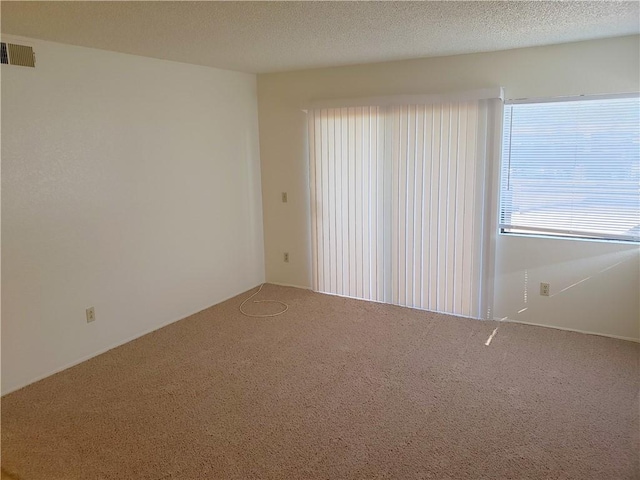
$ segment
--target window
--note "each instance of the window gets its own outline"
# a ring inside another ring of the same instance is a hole
[[[504,123],[499,227],[503,233],[523,233],[582,238],[640,242],[640,100],[637,95],[630,97],[582,99],[505,105]]]

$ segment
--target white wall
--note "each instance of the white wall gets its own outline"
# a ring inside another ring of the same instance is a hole
[[[637,247],[613,243],[525,237],[515,237],[500,235],[497,241],[497,257],[494,307],[497,320],[504,317],[517,321],[595,333],[602,333],[623,338],[638,339],[640,324],[640,281],[640,258]],[[539,296],[540,282],[550,283],[550,297]]]
[[[37,68],[2,66],[2,390],[3,394],[99,352],[247,290],[264,280],[263,237],[255,75],[240,73],[33,40],[2,37],[35,47]],[[97,321],[87,325],[84,308],[95,306]]]
[[[266,267],[267,281],[307,287],[311,286],[308,174],[305,138],[306,118],[301,109],[312,100],[400,94],[440,93],[504,86],[507,98],[541,97],[638,91],[640,87],[640,36],[618,38],[498,52],[259,75],[258,82]],[[640,277],[638,248],[626,245],[560,240],[548,240],[501,236],[498,241],[494,316],[637,339],[640,335]],[[519,314],[525,270],[529,276],[528,288],[538,295],[538,286],[531,287],[532,282],[544,281],[551,284],[552,294],[590,275],[590,279],[555,297],[530,299],[531,307],[525,315]],[[600,270],[622,258],[623,263],[601,274]],[[280,203],[281,191],[289,192],[289,204]],[[290,263],[283,263],[281,254],[290,252]]]

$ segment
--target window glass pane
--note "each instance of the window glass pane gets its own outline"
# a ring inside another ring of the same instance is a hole
[[[548,234],[587,238],[599,238],[638,241],[640,236],[640,99],[628,98],[585,100],[508,105],[505,108],[502,167],[500,228],[508,232]]]

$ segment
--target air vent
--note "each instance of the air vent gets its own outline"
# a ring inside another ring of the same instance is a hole
[[[0,46],[1,64],[7,64],[31,67],[35,67],[35,55],[32,47],[1,42]]]
[[[2,42],[0,45],[0,59],[2,64],[8,64],[8,58],[7,47],[6,43]]]

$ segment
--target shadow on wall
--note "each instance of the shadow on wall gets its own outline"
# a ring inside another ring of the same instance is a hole
[[[640,307],[638,298],[639,264],[640,256],[637,247],[586,258],[580,258],[554,264],[550,262],[509,272],[500,278],[496,290],[496,320],[507,320],[545,325],[634,339],[640,338]],[[543,284],[548,284],[548,292],[543,292]],[[522,262],[533,263],[529,258]]]

